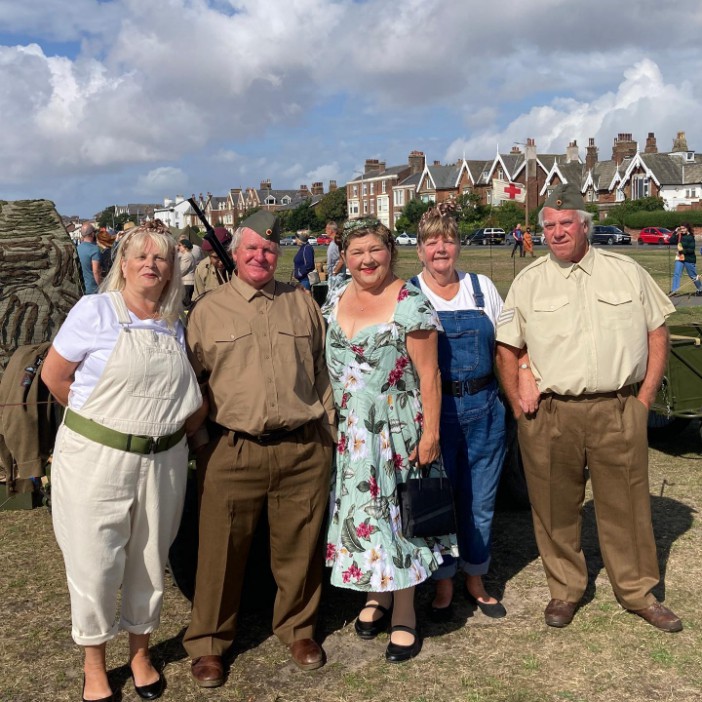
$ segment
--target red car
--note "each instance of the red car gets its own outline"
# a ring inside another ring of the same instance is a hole
[[[325,234],[320,234],[322,235],[317,236],[317,244],[320,245],[329,245],[331,242],[331,238]]]
[[[646,227],[641,230],[638,241],[638,245],[649,244],[654,244],[665,245],[669,244],[674,234],[674,232],[666,228],[658,227]]]

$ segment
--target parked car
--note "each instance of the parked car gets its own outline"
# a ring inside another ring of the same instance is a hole
[[[535,233],[532,233],[532,240],[534,245],[542,245],[546,243],[545,238],[543,232],[539,232]]]
[[[322,234],[316,237],[317,246],[318,245],[323,245],[328,246],[331,242],[331,237],[325,234]]]
[[[318,241],[317,237],[309,237],[307,241],[307,243],[311,245],[312,246],[316,246],[318,245]]]
[[[674,233],[674,232],[666,228],[658,227],[647,227],[642,229],[639,235],[638,245],[649,244],[665,245],[669,244]]]
[[[279,242],[281,246],[291,246],[295,244],[295,238],[290,236],[286,236],[281,238],[280,242]]]
[[[397,236],[395,240],[397,245],[403,246],[410,245],[416,246],[417,240],[415,236],[410,235],[404,232]]]
[[[595,225],[592,230],[591,241],[594,244],[605,244],[609,245],[620,244],[631,244],[631,237],[616,226],[610,225]]]
[[[491,244],[496,245],[504,244],[506,239],[506,234],[504,229],[500,228],[480,228],[463,238],[463,245],[476,245],[480,244],[485,245]]]

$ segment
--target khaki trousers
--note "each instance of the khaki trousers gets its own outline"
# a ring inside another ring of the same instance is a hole
[[[208,655],[223,655],[234,641],[244,573],[251,543],[263,505],[267,502],[270,529],[271,567],[278,589],[273,612],[273,631],[284,644],[291,645],[295,640],[313,637],[321,591],[323,559],[320,533],[328,501],[332,448],[328,439],[323,439],[317,424],[312,421],[281,441],[267,446],[231,433],[221,436],[198,457],[198,476],[200,495],[200,527],[198,564],[191,622],[184,637],[184,647],[192,658]]]
[[[552,597],[570,602],[578,602],[583,596],[587,583],[587,570],[581,546],[581,513],[585,495],[585,466],[590,470],[599,540],[605,567],[617,599],[626,609],[642,609],[656,601],[650,591],[659,581],[659,569],[651,520],[646,429],[648,410],[627,389],[617,394],[586,396],[568,399],[562,396],[545,396],[534,418],[523,416],[519,418],[519,439],[531,504],[536,539]]]

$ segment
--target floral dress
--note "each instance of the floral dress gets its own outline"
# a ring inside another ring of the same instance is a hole
[[[326,546],[326,563],[332,568],[331,581],[336,586],[371,592],[392,591],[411,587],[424,581],[442,562],[441,552],[456,553],[454,536],[408,539],[402,535],[396,485],[405,481],[410,470],[408,457],[418,443],[422,424],[422,410],[417,377],[407,352],[406,337],[410,331],[442,329],[438,316],[423,293],[410,284],[405,284],[399,292],[393,316],[390,322],[369,326],[348,340],[336,320],[336,306],[347,286],[332,290],[323,311],[328,321],[326,357],[339,419],[336,469],[332,485],[333,505]],[[439,462],[432,470],[443,470]]]

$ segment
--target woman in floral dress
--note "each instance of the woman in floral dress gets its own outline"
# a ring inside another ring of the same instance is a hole
[[[424,295],[416,288],[397,278],[391,269],[396,247],[390,231],[376,220],[348,221],[342,239],[342,254],[352,277],[349,283],[333,291],[323,310],[328,320],[327,361],[339,416],[337,463],[333,489],[334,503],[327,544],[327,565],[332,566],[332,584],[369,593],[354,627],[359,636],[370,640],[393,623],[386,658],[393,663],[407,660],[418,653],[421,645],[417,632],[414,608],[414,587],[425,580],[442,562],[441,553],[453,549],[455,539],[445,536],[428,539],[407,539],[402,535],[396,485],[405,481],[412,468],[431,465],[433,471],[441,471],[439,441],[441,388],[437,357],[438,317]]]

